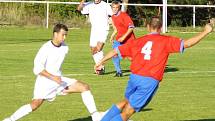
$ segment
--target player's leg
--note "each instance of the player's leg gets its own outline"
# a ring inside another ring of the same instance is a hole
[[[91,45],[90,50],[91,48],[91,53],[93,57],[95,64],[97,64],[98,63],[100,58],[98,52],[96,45],[95,47],[93,47]]]
[[[136,87],[132,85],[134,85],[132,79],[135,79],[130,76],[130,78],[127,85],[125,93],[125,99],[117,104],[118,105],[113,105],[109,110],[105,116],[103,117],[101,121],[109,121],[114,117],[120,114],[122,109],[123,110],[125,109],[123,108],[127,105],[129,97],[135,92],[136,88]]]
[[[18,120],[23,117],[27,115],[33,111],[34,111],[39,108],[42,103],[43,103],[43,99],[36,99],[32,100],[30,104],[27,104],[22,106],[8,118],[2,121],[14,121]]]
[[[99,62],[100,62],[104,56],[103,48],[105,44],[104,43],[99,41],[98,43],[97,41],[97,47],[96,45],[97,49],[98,61]],[[101,75],[105,73],[105,68],[103,64],[101,67],[100,73],[99,74]]]
[[[113,106],[109,109],[107,110],[109,111],[104,112],[106,113],[102,115],[104,115],[101,120],[102,121],[109,121],[114,117],[117,115],[118,115],[122,112],[120,111],[123,110],[125,106],[125,104],[126,106],[128,102],[127,99],[125,99],[121,101],[115,105],[111,105]]]
[[[90,38],[90,45],[91,53],[95,63],[98,63],[99,62],[99,58],[97,54],[98,50],[97,49],[97,41],[98,37],[97,33],[95,29],[91,29]]]
[[[47,95],[51,93],[49,92],[52,92],[54,88],[57,84],[53,82],[54,81],[48,79],[44,77],[40,77],[36,79],[34,90],[34,94],[33,99],[30,104],[27,104],[22,106],[14,113],[10,116],[11,121],[15,121],[23,117],[31,112],[35,110],[43,103],[43,99],[46,99]],[[55,95],[51,95],[51,97],[52,99],[52,96],[56,96]]]
[[[101,121],[109,121],[114,117],[120,114],[121,112],[121,110],[123,110],[125,106],[126,105],[127,105],[129,97],[135,92],[136,88],[133,83],[134,82],[130,80],[134,79],[130,76],[130,78],[127,85],[125,93],[125,99],[117,104],[118,105],[113,105],[109,110],[105,116],[103,117]]]
[[[33,99],[31,103],[30,103],[32,110],[33,111],[37,110],[42,104],[44,101],[43,99]]]
[[[95,53],[94,53],[93,57],[95,61],[95,63],[96,63],[100,62],[103,57],[104,57],[103,48],[105,44],[106,38],[107,40],[108,31],[106,30],[92,30],[91,33],[91,42],[90,46],[92,47],[96,47],[97,52]],[[101,71],[99,71],[99,74],[103,74],[105,71],[105,69],[103,65],[101,67]]]
[[[97,47],[97,40],[96,42],[97,37],[95,36],[93,37],[91,37],[90,44],[91,53],[94,60],[95,64],[99,63],[100,61],[103,57],[103,51],[100,51],[101,48]],[[101,66],[101,70],[103,69],[104,66]],[[102,71],[101,71],[99,71],[98,75],[99,74],[101,73],[99,72],[101,72],[102,75]],[[103,48],[103,45],[102,46]]]
[[[118,56],[114,56],[112,59],[113,62],[115,67],[116,73],[116,75],[114,76],[118,77],[122,77],[122,73],[120,65],[120,58]],[[119,42],[115,40],[114,41],[112,47],[113,49],[116,48],[121,45],[120,42]]]
[[[81,81],[76,80],[67,78],[63,76],[62,81],[68,80],[66,81],[70,80],[74,82],[70,84],[72,85],[70,85],[64,90],[62,91],[65,93],[81,93],[82,100],[84,104],[88,110],[92,117],[93,121],[99,121],[100,119],[100,115],[98,111],[97,110],[93,95],[92,94],[90,90],[90,89],[89,85]]]
[[[110,121],[127,121],[135,112],[135,110],[128,102],[123,109],[121,113],[122,114],[119,114],[112,118]]]
[[[150,102],[158,87],[159,82],[156,80],[152,78],[148,77],[144,77],[139,75],[131,74],[130,77],[130,81],[129,79],[128,84],[125,95],[128,100],[128,102],[123,109],[121,114],[118,115],[112,118],[110,121],[127,121],[131,115],[132,115],[136,112],[138,112],[142,109]]]

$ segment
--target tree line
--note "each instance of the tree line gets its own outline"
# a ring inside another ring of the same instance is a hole
[[[0,3],[0,24],[7,23],[17,25],[39,25],[43,26],[46,22],[46,4],[30,3]],[[49,23],[52,24],[59,22],[65,23],[72,27],[78,27],[83,26],[86,22],[85,17],[81,15],[76,10],[76,5],[54,4],[50,4],[49,13]],[[192,24],[193,8],[189,7],[168,7],[168,26],[191,26]],[[127,11],[132,18],[135,22],[136,26],[145,26],[147,19],[152,16],[162,16],[162,7],[156,7],[136,6],[129,6]],[[215,8],[196,8],[196,26],[204,24],[209,19],[215,17]],[[215,0],[167,0],[168,4],[189,5],[215,5]],[[132,3],[147,4],[162,4],[162,0],[121,0],[124,2]],[[51,0],[49,1],[70,2],[77,2],[80,0]],[[111,0],[108,1],[111,2]]]

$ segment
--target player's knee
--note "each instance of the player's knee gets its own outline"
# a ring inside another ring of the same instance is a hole
[[[118,103],[117,104],[118,108],[123,109],[128,103],[127,99],[125,99],[123,100]]]
[[[90,86],[89,85],[84,83],[83,86],[83,91],[87,91],[90,90]]]
[[[77,88],[79,92],[82,92],[90,90],[90,89],[89,85],[81,81],[78,81],[77,84]]]
[[[126,120],[130,118],[134,112],[132,111],[127,111],[129,110],[122,112],[122,116],[125,117],[122,119],[126,119]]]
[[[33,100],[31,103],[31,107],[34,112],[37,108],[39,108],[43,101],[41,100]]]

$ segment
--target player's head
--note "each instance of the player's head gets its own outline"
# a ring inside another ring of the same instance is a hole
[[[151,18],[147,26],[148,29],[151,33],[151,31],[155,31],[160,32],[161,30],[162,25],[162,21],[160,17],[156,16],[155,16]]]
[[[113,14],[117,14],[121,9],[120,1],[115,1],[117,0],[113,1],[111,5],[113,13]]]
[[[65,39],[68,31],[68,27],[66,25],[62,24],[56,24],[53,29],[53,39],[59,42],[60,43],[62,43]]]
[[[100,0],[94,0],[95,5],[96,4],[98,4],[102,1]]]

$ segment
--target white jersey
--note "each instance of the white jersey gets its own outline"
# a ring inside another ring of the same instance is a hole
[[[44,70],[45,70],[50,73],[56,76],[61,76],[61,66],[64,60],[65,56],[68,52],[68,46],[63,43],[62,42],[61,46],[57,47],[54,45],[53,45],[51,41],[48,41],[41,47],[36,56],[34,62],[34,67],[33,72],[34,70],[35,75],[37,75]]]
[[[34,63],[34,68],[33,70],[35,74],[37,76],[34,89],[34,95],[33,99],[45,99],[49,101],[53,101],[55,98],[58,92],[61,92],[64,88],[73,84],[78,80],[67,78],[68,77],[63,77],[61,73],[61,66],[64,60],[65,56],[68,52],[68,46],[63,43],[62,42],[61,46],[57,47],[50,41],[48,41],[40,48],[35,58]],[[62,82],[63,83],[59,84],[52,80],[44,76],[39,75],[39,73],[43,71],[44,70],[56,76],[61,76]]]
[[[88,14],[89,16],[89,17],[91,24],[92,29],[99,30],[109,30],[109,17],[113,15],[112,10],[109,4],[103,1],[99,2],[101,3],[96,4],[93,2],[89,2],[85,3],[83,8],[81,12],[83,14]]]

